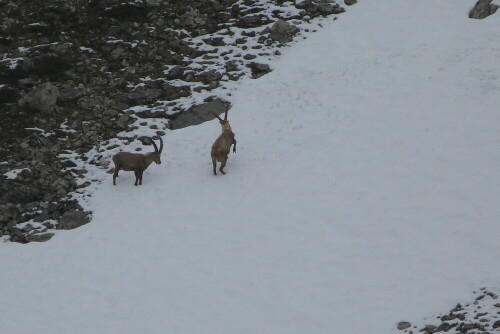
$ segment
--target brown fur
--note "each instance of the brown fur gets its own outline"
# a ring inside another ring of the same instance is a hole
[[[161,154],[163,147],[163,142],[161,138],[160,139],[161,147],[159,151],[155,143],[151,140],[155,149],[155,152],[149,152],[144,154],[124,152],[119,152],[113,156],[113,160],[115,167],[113,177],[113,185],[116,185],[116,179],[120,170],[129,171],[133,171],[135,175],[135,186],[142,185],[142,178],[144,170],[146,170],[153,161],[157,164],[161,164],[160,154]]]
[[[211,151],[211,155],[213,167],[213,171],[214,175],[217,175],[216,170],[217,162],[221,163],[219,170],[222,174],[226,174],[223,170],[226,164],[231,147],[233,144],[233,153],[237,152],[236,151],[236,143],[235,136],[233,132],[227,119],[227,112],[226,112],[224,121],[217,116],[216,116],[219,120],[222,128],[222,132],[212,145]]]

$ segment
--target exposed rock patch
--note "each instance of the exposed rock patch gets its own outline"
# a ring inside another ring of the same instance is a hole
[[[497,293],[499,291],[494,292],[483,287],[479,292],[473,292],[478,296],[471,302],[463,305],[458,304],[447,313],[437,316],[434,321],[425,325],[412,325],[407,321],[397,323],[397,329],[409,334],[420,333],[430,334],[435,333],[456,333],[479,334],[493,333],[497,332],[500,325],[500,305]]]
[[[57,101],[59,97],[59,89],[51,83],[49,82],[38,85],[34,88],[18,102],[20,106],[24,106],[28,109],[32,109],[46,114],[50,114],[54,110]]]
[[[89,176],[91,169],[108,167],[110,155],[121,149],[140,150],[136,140],[140,129],[147,129],[153,135],[165,135],[166,131],[201,123],[231,108],[224,98],[225,84],[245,76],[260,77],[271,70],[266,63],[281,44],[290,42],[308,24],[314,19],[342,12],[342,7],[332,0],[306,1],[302,4],[291,1],[186,0],[181,2],[171,0],[103,1],[49,0],[44,2],[32,1],[0,1],[0,158],[0,235],[19,242],[42,241],[50,239],[49,229],[71,229],[88,222],[91,216],[81,205],[87,195],[85,190],[88,185],[100,181]]]
[[[493,0],[478,0],[474,7],[470,10],[469,14],[469,18],[478,19],[483,19],[495,13],[500,6],[493,4],[492,3]]]
[[[199,105],[195,105],[186,112],[181,113],[176,117],[172,119],[171,124],[172,129],[178,129],[193,125],[197,125],[202,123],[206,121],[214,119],[214,114],[219,115],[228,111],[230,107],[229,103],[218,98],[214,98],[216,99],[206,101],[205,103]]]

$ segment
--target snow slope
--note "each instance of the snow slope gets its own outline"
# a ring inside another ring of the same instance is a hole
[[[143,187],[133,187],[133,174],[123,172],[113,188],[110,175],[92,196],[93,222],[74,231],[60,232],[48,243],[22,245],[7,243],[0,244],[0,332],[5,333],[231,333],[361,333],[384,334],[395,332],[397,321],[420,319],[436,314],[471,296],[474,288],[500,285],[500,205],[500,113],[500,14],[479,22],[466,17],[474,1],[382,0],[362,2],[309,38],[284,51],[285,55],[271,65],[275,71],[258,80],[247,80],[235,86],[229,118],[238,141],[237,154],[231,154],[225,176],[211,175],[210,146],[220,131],[216,121],[168,133],[162,166],[151,166],[145,173]]]

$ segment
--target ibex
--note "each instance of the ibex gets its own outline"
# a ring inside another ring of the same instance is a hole
[[[163,141],[160,136],[160,150],[151,137],[150,139],[152,144],[153,144],[155,151],[142,154],[125,152],[119,152],[113,156],[113,160],[115,167],[113,177],[113,185],[116,185],[116,177],[118,177],[119,170],[130,171],[134,171],[135,175],[135,186],[142,185],[142,177],[144,170],[146,170],[153,161],[157,164],[161,164],[160,156],[162,152],[163,148]]]
[[[236,143],[235,136],[231,129],[229,122],[227,120],[227,111],[225,112],[224,121],[217,115],[213,114],[220,122],[222,128],[222,132],[212,145],[211,151],[211,155],[213,166],[213,171],[214,175],[217,175],[216,171],[217,161],[222,163],[219,170],[222,174],[226,174],[223,170],[226,164],[230,150],[232,144],[233,146],[233,153],[237,152],[236,151]]]

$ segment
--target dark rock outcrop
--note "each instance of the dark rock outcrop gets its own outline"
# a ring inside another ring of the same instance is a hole
[[[214,98],[214,99],[206,101],[205,103],[191,107],[187,112],[181,113],[171,120],[171,129],[178,129],[193,125],[197,125],[214,118],[214,114],[218,115],[223,113],[230,109],[230,103],[222,100],[218,98]]]
[[[279,20],[275,23],[274,23],[270,29],[269,36],[272,40],[282,43],[292,42],[293,36],[297,34],[299,30],[296,26],[283,20]]]
[[[492,3],[493,0],[478,0],[474,7],[469,11],[469,18],[478,19],[483,19],[495,13],[500,6],[493,4]]]
[[[236,80],[250,73],[255,78],[271,71],[267,65],[259,63],[257,58],[275,53],[270,49],[293,40],[299,31],[291,20],[307,20],[340,12],[342,7],[330,0],[308,1],[306,10],[292,16],[278,10],[271,10],[258,1],[216,0],[116,0],[84,1],[78,0],[0,1],[0,149],[0,237],[5,235],[17,242],[44,241],[50,239],[49,229],[70,229],[89,222],[90,216],[70,195],[82,191],[90,182],[88,169],[105,165],[107,150],[118,147],[108,143],[119,137],[125,147],[138,136],[133,133],[149,118],[157,118],[161,124],[147,129],[157,135],[164,135],[168,128],[177,129],[213,119],[212,113],[222,113],[230,108],[229,103],[217,98],[210,98],[200,105],[178,102],[185,99],[220,88],[229,80]],[[276,6],[295,6],[293,2],[270,0]],[[239,36],[232,38],[231,27],[245,28]],[[18,228],[19,223],[34,222],[32,227]],[[220,51],[230,47],[231,51]]]

